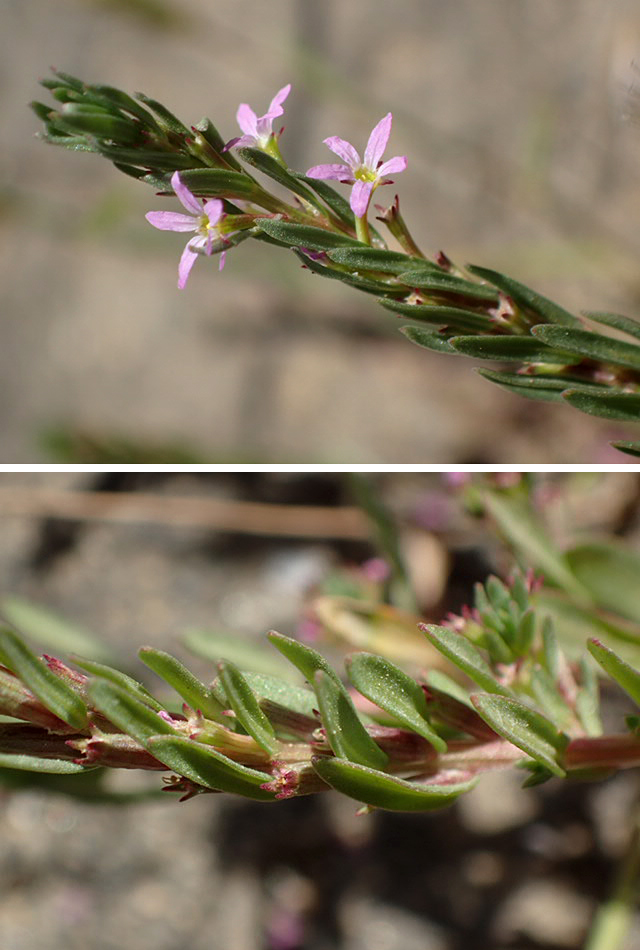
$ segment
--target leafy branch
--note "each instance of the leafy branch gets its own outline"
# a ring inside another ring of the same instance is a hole
[[[402,250],[390,249],[386,239],[369,224],[367,214],[373,190],[390,182],[384,176],[387,166],[395,173],[402,170],[407,160],[372,161],[381,150],[371,141],[386,120],[386,137],[390,129],[390,114],[374,128],[363,164],[348,166],[315,166],[306,175],[287,167],[270,124],[281,113],[286,87],[272,100],[271,110],[258,121],[258,133],[226,143],[209,118],[187,127],[163,105],[140,93],[133,97],[111,86],[91,85],[57,70],[52,78],[41,80],[60,105],[56,110],[40,102],[31,105],[45,125],[44,140],[78,151],[92,151],[113,162],[117,169],[149,185],[165,196],[177,193],[183,202],[207,199],[204,209],[196,208],[192,230],[198,233],[188,244],[189,265],[181,265],[181,287],[197,254],[223,254],[249,237],[292,250],[306,269],[374,296],[383,308],[412,322],[401,329],[411,342],[450,355],[505,362],[505,372],[491,369],[480,370],[482,376],[500,387],[530,399],[565,402],[581,412],[622,422],[640,422],[640,323],[628,317],[592,310],[579,317],[519,282],[486,267],[456,265],[443,252],[430,261],[417,246],[400,212],[397,196],[386,210],[377,205],[379,221]],[[337,177],[354,185],[350,203],[323,179]],[[291,193],[288,200],[273,194],[253,174],[256,171]],[[157,228],[188,230],[167,224],[172,212],[150,212],[149,219]],[[352,146],[337,137],[326,141],[341,156],[357,154]],[[640,441],[612,443],[625,454],[640,456]],[[259,124],[268,121],[267,133],[260,139]],[[343,168],[342,177],[325,169]],[[600,331],[612,329],[625,340]]]
[[[220,660],[214,682],[205,685],[174,656],[148,646],[138,656],[176,695],[162,702],[137,680],[110,665],[73,656],[73,666],[45,654],[38,657],[17,634],[7,628],[0,633],[0,714],[0,767],[58,774],[81,773],[101,767],[169,772],[165,787],[187,799],[200,793],[225,792],[266,802],[335,789],[368,807],[407,811],[428,811],[444,807],[472,788],[485,771],[520,768],[527,772],[526,785],[566,776],[592,778],[640,765],[640,716],[629,716],[626,732],[602,735],[596,671],[589,660],[570,661],[560,648],[550,620],[532,604],[533,580],[519,573],[507,585],[494,576],[476,589],[475,605],[443,626],[420,625],[424,635],[442,658],[447,671],[433,668],[416,679],[391,661],[375,653],[357,652],[346,659],[346,684],[316,649],[272,631],[267,639],[305,679],[304,683],[242,670],[229,660]],[[640,706],[640,673],[600,641],[591,640],[588,647],[593,660]]]

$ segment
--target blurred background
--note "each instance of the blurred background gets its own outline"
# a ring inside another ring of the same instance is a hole
[[[67,777],[35,775],[0,769],[0,927],[2,950],[123,950],[469,950],[579,950],[598,904],[609,897],[640,792],[637,768],[596,783],[554,781],[524,791],[521,774],[489,774],[452,808],[435,814],[357,813],[357,803],[332,793],[263,805],[223,795],[202,795],[182,804],[162,792],[159,774],[118,771]],[[225,651],[245,649],[243,669],[279,657],[273,648],[261,653],[268,628],[311,642],[340,669],[345,653],[353,650],[345,621],[321,631],[311,598],[373,595],[383,573],[372,526],[356,503],[364,485],[342,475],[101,474],[0,475],[0,610],[27,631],[36,650],[63,656],[70,647],[125,669],[162,697],[164,685],[135,658],[139,645],[150,645],[178,656],[206,683],[212,679],[223,638]],[[504,577],[514,564],[508,517],[501,520],[468,503],[469,484],[433,475],[378,475],[366,482],[392,516],[420,615],[436,623],[471,600],[473,584],[493,571]],[[547,557],[597,540],[611,545],[634,565],[640,558],[640,475],[622,473],[522,477],[518,474],[474,479],[474,488],[534,515],[518,541]],[[626,625],[628,649],[640,630],[637,588],[620,568],[598,596],[610,603],[608,643],[617,624]],[[605,694],[608,730],[619,731],[627,708],[615,690]],[[412,631],[387,630],[398,647],[412,633],[416,650],[425,642]],[[640,915],[636,914],[625,950],[640,943]],[[574,642],[582,649],[590,629],[583,621]],[[403,666],[416,670],[416,658],[405,652]]]
[[[449,359],[418,349],[399,336],[398,321],[366,296],[303,271],[292,255],[249,242],[233,253],[223,274],[201,262],[182,293],[175,288],[180,236],[159,234],[147,225],[143,214],[158,205],[152,190],[128,179],[99,158],[45,146],[33,136],[39,125],[26,103],[47,96],[37,83],[52,65],[91,81],[147,92],[189,123],[209,114],[226,139],[236,135],[235,110],[244,101],[262,115],[276,89],[291,81],[282,148],[293,168],[332,160],[321,139],[336,133],[363,147],[372,125],[390,109],[395,115],[389,154],[407,154],[410,168],[379,198],[391,200],[396,189],[413,233],[424,250],[506,271],[567,307],[639,313],[640,129],[631,119],[640,16],[633,0],[488,0],[368,2],[235,0],[227,4],[188,0],[5,0],[0,7],[0,77],[4,119],[0,131],[3,328],[0,358],[0,461],[170,461],[310,463],[624,462],[606,441],[626,434],[617,427],[560,407],[520,400],[475,376],[470,360]]]

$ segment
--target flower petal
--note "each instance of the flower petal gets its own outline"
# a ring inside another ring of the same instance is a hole
[[[288,84],[278,91],[271,102],[268,111],[263,118],[275,118],[283,114],[284,111],[281,104],[285,101],[291,90],[291,84]]]
[[[390,111],[384,118],[379,121],[372,131],[366,147],[364,161],[365,166],[371,170],[375,171],[385,149],[390,135],[392,122],[392,114]]]
[[[350,206],[353,212],[356,217],[362,217],[366,214],[372,192],[374,187],[374,183],[370,181],[366,182],[357,179],[353,187],[350,198]]]
[[[353,179],[352,169],[346,165],[336,164],[323,164],[312,167],[306,171],[306,176],[312,178],[322,178],[335,179],[344,182],[351,182]]]
[[[333,136],[323,140],[326,145],[345,162],[349,165],[353,173],[359,167],[361,163],[359,154],[350,143],[337,136]]]
[[[184,184],[181,179],[179,172],[175,171],[170,180],[173,189],[176,195],[186,210],[193,214],[201,215],[201,205],[191,191]]]
[[[197,222],[193,216],[176,212],[162,211],[152,211],[145,215],[147,221],[155,227],[161,230],[175,231],[179,232],[194,231],[197,227]]]
[[[185,247],[179,263],[179,273],[178,288],[182,290],[185,286],[191,270],[198,255],[191,247],[191,241]]]
[[[220,253],[220,257],[219,270],[220,271],[224,268],[226,257],[227,251],[223,251]]]
[[[257,118],[256,114],[247,103],[242,103],[238,108],[236,115],[237,122],[244,134],[255,138],[257,135]]]
[[[214,198],[207,201],[204,206],[203,211],[207,217],[210,225],[213,226],[217,224],[223,214],[224,206],[222,200]]]
[[[407,168],[407,160],[406,156],[396,156],[382,164],[378,170],[378,176],[381,177],[388,174],[396,174],[403,171]]]

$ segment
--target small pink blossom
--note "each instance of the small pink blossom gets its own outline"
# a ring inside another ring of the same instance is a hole
[[[292,85],[288,84],[279,90],[271,101],[268,111],[259,118],[247,103],[243,103],[238,107],[236,118],[241,130],[245,134],[229,141],[224,150],[237,146],[242,147],[248,146],[266,149],[274,133],[272,126],[273,120],[283,114],[282,103],[286,100]]]
[[[329,137],[323,141],[346,164],[326,164],[314,166],[307,171],[307,177],[327,179],[333,179],[353,185],[350,200],[351,209],[356,217],[361,218],[366,214],[373,191],[380,185],[393,183],[384,176],[405,171],[408,159],[404,156],[396,156],[383,163],[381,160],[391,132],[392,114],[388,113],[374,128],[369,138],[365,151],[364,160],[350,143],[336,136]]]
[[[170,179],[173,190],[188,214],[165,211],[153,211],[144,215],[151,225],[159,229],[180,232],[196,231],[195,236],[188,241],[180,258],[178,288],[183,289],[200,250],[209,255],[213,254],[213,238],[224,238],[219,229],[219,224],[224,216],[223,203],[220,199],[216,198],[200,202],[182,181],[177,170]],[[220,258],[220,271],[224,266],[226,251],[222,251]]]

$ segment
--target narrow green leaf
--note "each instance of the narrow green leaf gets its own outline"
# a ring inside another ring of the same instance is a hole
[[[74,655],[70,656],[74,664],[89,673],[113,683],[151,708],[160,711],[165,707],[139,682],[132,677],[111,666]]]
[[[545,345],[528,336],[495,335],[493,336],[457,336],[450,341],[452,346],[456,351],[472,357],[497,361],[536,363],[548,363],[560,365],[569,365],[576,362],[574,354],[568,353],[562,353]]]
[[[559,729],[568,730],[571,726],[573,717],[571,709],[567,705],[563,697],[560,693],[553,679],[546,670],[538,668],[532,671],[530,680],[532,691],[538,706],[546,711],[549,718]]]
[[[603,728],[599,713],[599,685],[594,666],[586,656],[580,657],[581,684],[576,699],[575,708],[581,723],[588,736],[602,736]]]
[[[384,768],[388,761],[388,756],[374,741],[365,729],[345,688],[333,675],[328,675],[324,670],[318,670],[313,678],[322,721],[330,745],[335,754],[356,763],[374,768]]]
[[[557,757],[566,747],[567,737],[557,729],[551,721],[536,711],[511,698],[486,694],[474,694],[471,698],[476,709],[480,715],[496,732],[521,749],[557,776],[565,776],[565,771],[557,761]]]
[[[378,302],[386,309],[398,315],[404,316],[416,321],[438,326],[446,326],[457,332],[478,331],[485,331],[493,328],[490,320],[486,315],[451,306],[443,306],[431,304],[412,304],[401,301],[381,298]]]
[[[370,247],[363,245],[358,247],[346,247],[333,249],[327,253],[330,259],[337,263],[357,270],[376,271],[395,275],[407,270],[413,259],[405,253]]]
[[[640,554],[626,546],[609,542],[593,542],[578,546],[566,552],[566,557],[571,570],[578,579],[589,591],[599,606],[612,611],[635,622],[640,624]]]
[[[338,676],[321,654],[310,647],[294,639],[285,636],[274,631],[270,631],[267,636],[270,642],[292,663],[298,668],[308,682],[313,686],[315,673],[320,670],[339,683]]]
[[[610,649],[594,638],[587,641],[587,647],[590,653],[611,678],[615,680],[621,687],[633,700],[636,704],[640,705],[640,673]]]
[[[473,282],[442,272],[435,272],[430,269],[422,268],[414,268],[398,273],[398,279],[410,287],[422,289],[436,295],[445,294],[486,301],[497,302],[498,296],[495,290],[483,284]]]
[[[497,680],[491,669],[475,646],[463,635],[446,627],[423,624],[418,624],[420,628],[435,647],[478,685],[490,693],[495,693],[507,696],[511,695],[510,691]]]
[[[591,320],[616,329],[636,338],[640,339],[640,322],[634,319],[619,314],[606,312],[592,311],[585,311],[584,316]]]
[[[220,680],[225,691],[230,706],[239,722],[249,735],[266,751],[271,755],[275,754],[279,746],[273,727],[259,705],[258,701],[246,679],[237,667],[228,660],[218,665]]]
[[[360,693],[391,715],[399,722],[431,743],[438,752],[446,752],[447,744],[431,726],[424,692],[415,680],[394,664],[378,655],[362,652],[353,655],[347,659],[346,666],[350,681]]]
[[[640,346],[635,344],[583,330],[540,325],[532,328],[534,336],[548,345],[562,351],[567,351],[588,358],[634,369],[640,369]]]
[[[309,689],[293,685],[289,682],[278,677],[243,670],[243,676],[259,700],[267,700],[301,715],[314,719],[314,710],[317,710],[317,699],[315,693]],[[226,695],[217,680],[213,685],[213,690],[222,703],[226,702]]]
[[[640,457],[640,441],[615,441],[610,443],[612,446],[620,451],[633,457]]]
[[[207,197],[239,198],[250,200],[257,200],[256,193],[260,191],[259,187],[250,177],[243,173],[218,169],[195,168],[184,170],[181,174],[181,179],[186,186],[197,195]],[[162,190],[169,195],[173,193],[170,181],[171,175],[167,173],[159,178]],[[148,180],[155,188],[159,176],[147,176],[144,180]]]
[[[266,218],[257,218],[255,224],[258,228],[279,241],[292,247],[302,247],[318,251],[326,251],[341,246],[359,246],[360,242],[343,234],[321,228]]]
[[[190,130],[171,112],[163,105],[157,101],[148,97],[142,93],[139,92],[135,94],[135,98],[145,104],[158,118],[159,124],[168,130],[180,136],[190,136]]]
[[[538,515],[533,511],[528,502],[520,497],[500,491],[488,491],[482,493],[483,501],[490,515],[496,522],[500,530],[524,557],[526,561],[539,570],[550,580],[562,587],[575,598],[576,602],[583,604],[590,603],[591,599],[587,591],[572,572],[563,554],[558,549],[544,528]]]
[[[391,285],[383,280],[372,280],[354,275],[347,271],[341,270],[321,263],[294,247],[293,251],[306,269],[323,277],[340,281],[365,293],[369,293],[378,297],[384,293],[391,293],[392,289]],[[401,294],[406,293],[403,288],[397,285],[397,292]]]
[[[74,774],[88,772],[89,768],[68,760],[33,756],[28,754],[10,753],[0,753],[0,768],[5,768],[53,774]]]
[[[0,654],[2,662],[25,684],[47,709],[74,728],[80,730],[86,727],[88,720],[88,712],[86,704],[75,690],[49,668],[46,663],[34,654],[21,639],[12,630],[0,630]]]
[[[446,337],[434,332],[424,330],[421,328],[410,326],[406,326],[401,328],[400,332],[404,334],[410,341],[420,346],[434,351],[451,355],[460,355],[458,351],[452,346]]]
[[[433,669],[429,669],[426,675],[426,682],[428,687],[443,693],[470,708],[472,708],[469,691],[447,674],[439,670]]]
[[[45,608],[13,595],[8,595],[0,602],[0,610],[7,620],[30,637],[45,645],[49,649],[54,649],[67,653],[76,652],[103,660],[112,659],[112,653],[109,648],[85,629],[70,622]]]
[[[211,689],[207,687],[198,679],[176,658],[164,651],[148,647],[143,647],[138,651],[138,655],[143,662],[174,689],[192,709],[201,711],[206,717],[219,721],[224,708],[217,700],[213,694]]]
[[[578,389],[570,388],[563,393],[564,400],[579,411],[596,416],[619,421],[640,422],[640,393],[605,392],[599,393],[582,391]]]
[[[323,780],[335,789],[356,800],[372,806],[389,810],[412,812],[432,811],[452,804],[458,796],[472,789],[477,780],[447,785],[428,784],[424,782],[410,782],[361,765],[357,765],[341,758],[317,757],[312,760],[313,767]]]
[[[533,376],[502,372],[486,369],[478,369],[479,375],[488,380],[517,395],[534,400],[553,402],[561,402],[563,394],[566,390],[571,389],[575,391],[599,393],[606,391],[604,386],[590,385],[582,385],[574,378],[564,375],[557,375],[549,376],[545,375]]]
[[[315,206],[322,206],[311,190],[304,185],[301,180],[293,175],[277,160],[261,149],[244,147],[237,149],[237,153],[241,159],[257,169],[295,194],[310,202]]]
[[[534,315],[541,316],[550,323],[568,326],[579,326],[579,321],[575,316],[563,308],[514,279],[493,270],[477,266],[469,265],[467,269],[472,273],[495,286],[511,297],[518,306]]]
[[[293,174],[303,182],[323,200],[327,207],[333,211],[344,224],[351,228],[355,226],[354,216],[348,201],[324,180],[309,178],[298,172]],[[372,229],[372,233],[377,233]]]
[[[130,145],[134,144],[140,140],[140,129],[129,120],[96,111],[86,111],[75,104],[68,104],[55,116],[54,120],[57,127],[72,134],[80,134],[93,136],[99,139],[106,139]]]
[[[121,90],[107,85],[90,85],[85,88],[85,97],[102,103],[108,107],[129,113],[137,118],[146,126],[152,129],[159,129],[158,124],[151,112],[130,96]]]
[[[189,779],[199,785],[219,791],[235,794],[261,801],[275,801],[275,794],[259,787],[272,779],[271,775],[247,767],[235,762],[212,748],[183,737],[162,735],[149,738],[148,748],[152,755],[176,773]]]
[[[171,724],[138,698],[106,679],[97,679],[89,684],[88,691],[90,699],[100,712],[123,732],[133,737],[146,748],[148,739],[153,736],[166,734],[175,735],[175,731]]]

